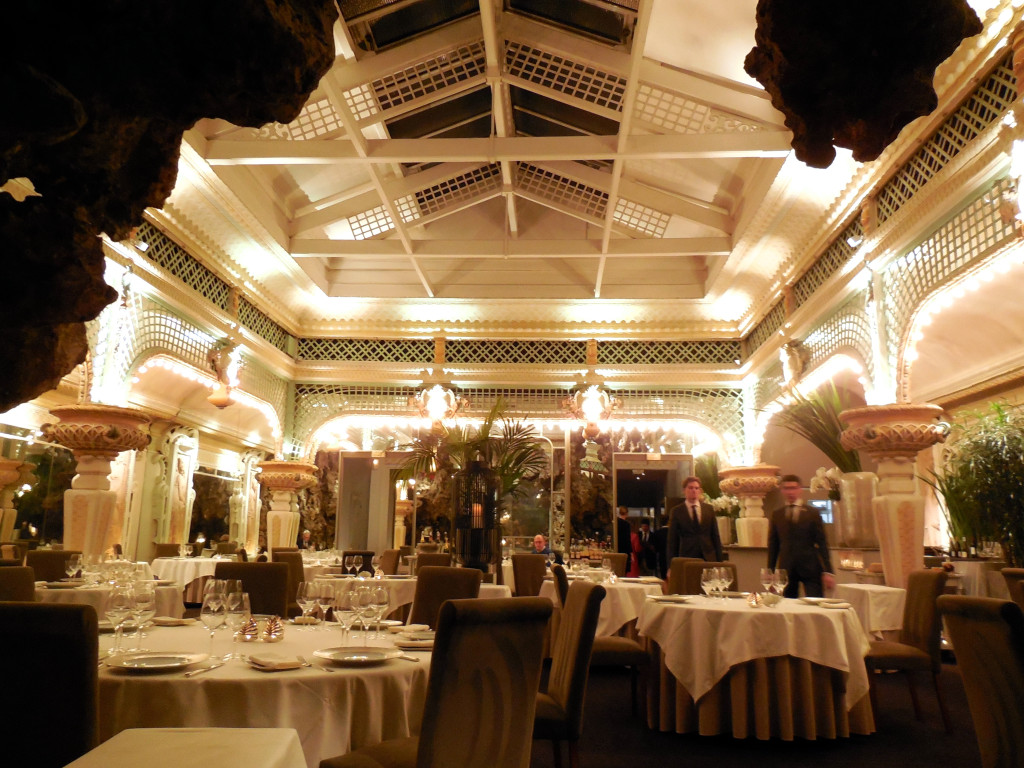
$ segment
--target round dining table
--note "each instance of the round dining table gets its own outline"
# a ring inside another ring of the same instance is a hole
[[[78,586],[71,588],[63,588],[47,587],[45,582],[37,582],[35,589],[35,602],[92,605],[95,609],[100,620],[104,620],[107,601],[110,591],[109,585]],[[155,589],[156,605],[156,615],[176,618],[180,618],[185,614],[181,587],[177,585],[157,585]]]
[[[403,606],[412,604],[415,594],[417,581],[415,577],[402,576],[388,576],[378,579],[368,579],[349,576],[324,575],[317,578],[317,582],[324,582],[336,585],[336,588],[343,592],[360,585],[382,585],[388,588],[390,598],[389,613]],[[511,588],[506,585],[483,583],[480,586],[479,598],[503,598],[512,596]]]
[[[281,642],[232,642],[228,629],[217,630],[212,649],[218,658],[234,650],[248,656],[296,661],[300,657],[311,665],[273,671],[258,671],[242,660],[232,660],[195,676],[186,677],[187,671],[212,665],[210,659],[187,668],[163,672],[136,672],[101,665],[99,676],[99,736],[102,741],[126,729],[145,727],[295,728],[308,766],[316,768],[320,760],[385,740],[407,736],[417,731],[423,710],[430,664],[430,651],[406,651],[415,662],[398,657],[373,666],[340,666],[316,657],[316,651],[345,645],[342,632],[335,623],[310,627],[287,624]],[[209,631],[198,621],[181,626],[151,628],[145,641],[147,649],[179,653],[209,653]],[[362,632],[353,632],[350,645],[392,647],[394,634],[371,640]],[[111,646],[111,635],[100,635],[101,656]]]
[[[610,636],[618,633],[625,626],[638,618],[648,595],[663,595],[663,583],[657,579],[639,579],[627,579],[605,580],[601,584],[607,592],[601,604],[596,632],[596,636]],[[553,580],[546,580],[541,584],[540,596],[549,598],[557,605],[558,601]]]
[[[649,644],[653,674],[648,686],[648,726],[659,730],[714,735],[730,733],[737,738],[833,738],[874,732],[864,657],[871,645],[855,610],[847,603],[833,603],[834,608],[785,598],[776,606],[751,607],[745,597],[723,598],[689,595],[668,595],[646,600],[637,623],[638,632]]]
[[[162,557],[153,559],[151,565],[154,575],[159,579],[173,581],[181,585],[184,589],[184,598],[186,602],[201,603],[204,583],[209,578],[213,576],[217,563],[225,558],[209,557]]]

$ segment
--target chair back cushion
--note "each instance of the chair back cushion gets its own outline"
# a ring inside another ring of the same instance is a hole
[[[670,570],[666,588],[668,594],[692,594],[685,591],[684,580],[684,564],[690,562],[705,563],[701,558],[675,557],[670,561]]]
[[[447,601],[440,609],[417,753],[417,768],[456,766],[463,768],[527,768],[530,764],[534,715],[541,672],[544,632],[552,611],[551,600],[537,597]]]
[[[981,764],[987,768],[1016,768],[1024,752],[1024,659],[1024,613],[1016,603],[989,598],[942,595],[937,598],[938,610],[943,617],[953,645],[959,670],[963,681],[981,755]]]
[[[278,549],[271,549],[272,562],[278,562],[286,564],[288,568],[288,583],[286,591],[288,603],[287,613],[291,617],[300,615],[301,611],[296,600],[298,584],[304,581],[303,559],[301,553],[296,550],[283,551]]]
[[[1010,598],[1013,601],[1024,610],[1024,568],[1008,568],[1003,568],[1001,572],[1007,586]]]
[[[176,543],[168,543],[158,542],[153,545],[154,549],[153,554],[154,559],[159,558],[177,557],[179,553],[179,549],[180,545]]]
[[[394,575],[398,573],[398,568],[400,561],[399,554],[399,550],[396,548],[384,550],[381,554],[380,559],[380,569],[386,575]]]
[[[511,557],[515,591],[516,595],[520,597],[535,596],[539,595],[547,568],[547,556],[540,554],[513,554]]]
[[[30,765],[34,768],[59,768],[75,760],[96,746],[98,698],[98,621],[95,609],[90,605],[29,603],[2,603],[0,607],[0,658],[6,659],[3,684],[13,694],[3,718],[4,731],[14,740],[4,749],[8,765]],[[31,750],[24,763],[12,755],[10,749],[21,745]]]
[[[610,562],[613,573],[618,577],[625,577],[628,571],[630,555],[626,553],[616,553],[607,553],[604,555]]]
[[[732,577],[727,589],[734,591],[737,587],[736,565],[734,563],[711,561],[705,561],[693,559],[688,562],[683,563],[683,584],[681,594],[702,594],[701,580],[704,568],[709,567],[724,567],[730,570]]]
[[[33,568],[26,566],[0,568],[0,601],[12,601],[35,602],[35,578]]]
[[[236,554],[238,550],[238,543],[234,541],[228,541],[226,542],[217,542],[215,550],[217,554],[228,555]]]
[[[287,591],[289,575],[288,565],[280,562],[250,563],[222,561],[216,564],[214,574],[215,579],[238,579],[242,581],[244,591],[249,593],[251,609],[254,614],[275,615],[284,618],[287,614]]]
[[[936,600],[943,591],[948,577],[946,572],[938,569],[914,570],[908,575],[906,599],[904,607],[903,624],[900,634],[900,642],[915,647],[931,656],[934,670],[938,672],[941,668],[940,644],[941,622],[936,605]]]
[[[564,607],[568,595],[569,583],[566,572],[563,566],[559,564],[553,564],[551,568],[560,604]]]
[[[32,567],[37,581],[58,581],[66,577],[66,564],[73,554],[82,554],[79,550],[37,550],[30,550],[26,555],[25,565]]]
[[[418,553],[416,556],[416,570],[418,574],[420,568],[437,566],[448,567],[452,565],[451,553],[426,552],[428,553]]]
[[[426,566],[418,570],[413,603],[410,614],[409,623],[425,624],[433,628],[437,626],[439,612],[443,603],[450,600],[474,598],[478,597],[483,573],[477,569],[439,566]]]
[[[589,581],[577,580],[569,587],[567,599],[562,610],[558,635],[554,644],[547,693],[566,712],[564,739],[579,739],[582,731],[583,706],[595,635],[602,601],[607,593],[604,588]]]

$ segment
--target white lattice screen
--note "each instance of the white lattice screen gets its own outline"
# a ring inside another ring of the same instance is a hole
[[[872,327],[866,304],[868,295],[866,290],[855,295],[807,335],[803,345],[811,352],[807,370],[813,370],[835,354],[851,351],[856,352],[856,357],[866,365],[866,370],[870,378],[874,373],[874,358],[872,350]]]
[[[505,56],[505,71],[510,75],[594,105],[620,112],[626,88],[626,79],[571,59],[550,53],[518,41],[507,41]]]

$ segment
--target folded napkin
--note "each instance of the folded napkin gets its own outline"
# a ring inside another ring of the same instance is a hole
[[[403,633],[423,631],[429,631],[430,627],[425,624],[408,624],[404,625],[396,625],[388,626],[388,630],[392,633]]]
[[[301,667],[302,663],[296,658],[290,658],[267,654],[260,656],[248,656],[249,665],[259,670],[266,671],[296,669]]]
[[[196,619],[192,618],[178,618],[166,616],[157,616],[152,619],[153,623],[157,626],[165,627],[184,626],[192,625],[196,623]]]
[[[850,603],[846,602],[826,602],[819,605],[824,608],[837,609],[846,609],[854,607]]]
[[[431,649],[434,644],[434,639],[424,640],[415,640],[399,637],[395,641],[395,646],[401,649],[408,650],[416,650]]]
[[[291,623],[296,625],[303,624],[317,624],[321,622],[317,617],[313,616],[297,616],[291,620]]]

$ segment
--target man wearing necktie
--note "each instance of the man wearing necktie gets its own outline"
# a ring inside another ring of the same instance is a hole
[[[802,485],[800,478],[795,475],[786,475],[781,478],[780,488],[785,504],[771,513],[769,520],[768,567],[785,569],[788,574],[788,583],[784,592],[784,597],[798,597],[800,583],[804,585],[805,596],[820,597],[824,595],[823,587],[830,589],[836,584],[831,571],[830,559],[824,526],[817,510],[804,504],[801,499]]]
[[[707,561],[718,562],[723,561],[723,552],[717,523],[713,508],[708,504],[702,502],[702,487],[698,477],[690,476],[683,481],[684,502],[672,508],[670,515],[667,549],[667,559],[670,564],[673,557],[685,557],[700,558]]]
[[[658,576],[658,559],[654,535],[651,529],[650,519],[645,517],[641,521],[639,531],[633,534],[632,539],[633,551],[637,568],[635,575],[642,576]]]

